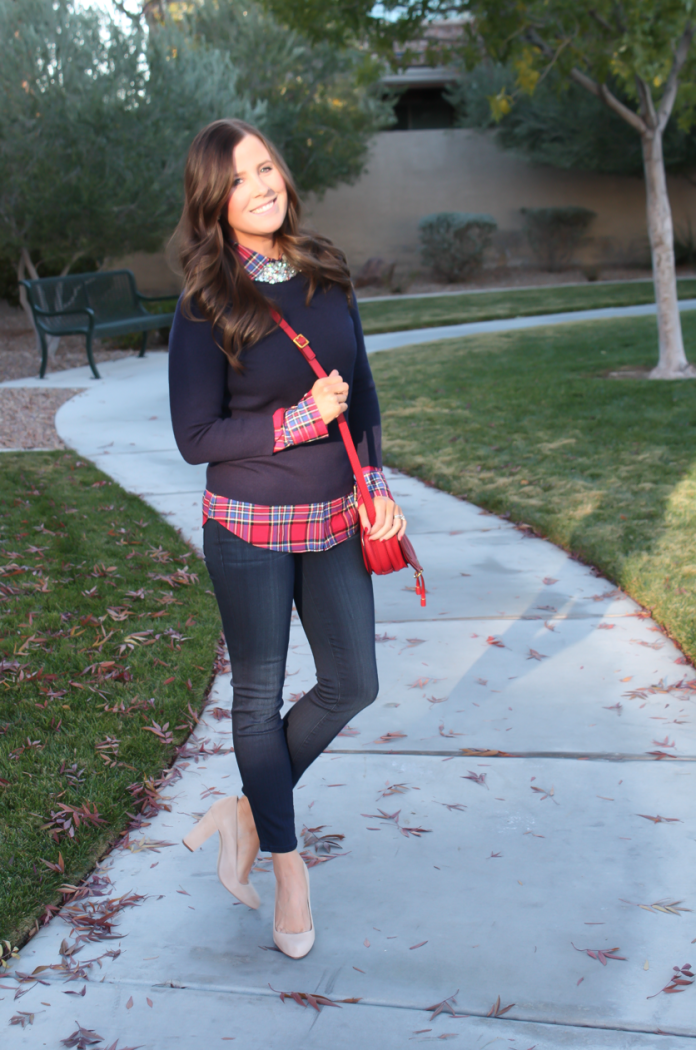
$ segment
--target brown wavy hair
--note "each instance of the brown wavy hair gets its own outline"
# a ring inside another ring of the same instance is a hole
[[[227,221],[227,205],[233,186],[233,150],[246,137],[252,135],[261,140],[284,178],[288,196],[287,214],[275,238],[289,263],[306,278],[308,304],[319,287],[337,285],[345,291],[348,301],[352,302],[352,286],[345,256],[328,239],[300,228],[301,204],[291,175],[279,151],[258,129],[239,119],[221,119],[210,124],[198,133],[188,152],[184,178],[185,197],[182,215],[175,234],[185,281],[182,307],[186,317],[192,318],[191,306],[194,302],[203,318],[223,336],[221,348],[236,371],[243,371],[239,358],[243,349],[256,343],[274,327],[270,314],[272,303],[248,275],[234,247],[234,235]]]

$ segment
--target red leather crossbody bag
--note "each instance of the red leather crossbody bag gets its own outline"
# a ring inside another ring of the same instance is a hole
[[[426,593],[422,568],[412,544],[405,534],[400,541],[396,536],[384,541],[369,539],[368,529],[361,529],[361,540],[364,563],[368,572],[378,575],[385,575],[405,568],[409,565],[413,568],[416,582],[415,590],[420,599],[421,606],[426,606]],[[341,414],[337,420],[340,432],[370,524],[374,524],[376,516],[374,501],[367,486],[345,415]],[[328,375],[319,363],[306,338],[297,332],[273,309],[271,313],[274,320],[289,337],[305,358],[317,377],[324,378]]]

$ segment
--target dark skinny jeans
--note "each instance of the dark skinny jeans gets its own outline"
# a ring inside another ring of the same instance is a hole
[[[286,853],[297,848],[292,791],[306,769],[357,713],[374,701],[378,691],[375,651],[374,603],[371,580],[363,565],[358,535],[326,551],[294,554],[254,546],[240,539],[216,521],[209,519],[204,526],[204,547],[206,562],[215,590],[231,661],[233,689],[232,725],[235,752],[245,794],[250,803],[263,852]],[[280,718],[293,600],[310,644],[316,667],[317,684]]]

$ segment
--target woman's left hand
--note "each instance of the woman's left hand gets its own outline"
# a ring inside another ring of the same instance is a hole
[[[362,527],[369,530],[369,539],[374,540],[385,540],[395,536],[400,540],[405,533],[407,523],[400,506],[390,499],[375,495],[374,500],[376,515],[375,524],[371,528],[364,504],[359,506],[359,513]]]

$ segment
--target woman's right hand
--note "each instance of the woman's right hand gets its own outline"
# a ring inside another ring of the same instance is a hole
[[[347,400],[349,389],[348,384],[344,382],[339,372],[335,369],[327,377],[318,379],[313,386],[311,392],[322,419],[326,425],[347,410]]]

